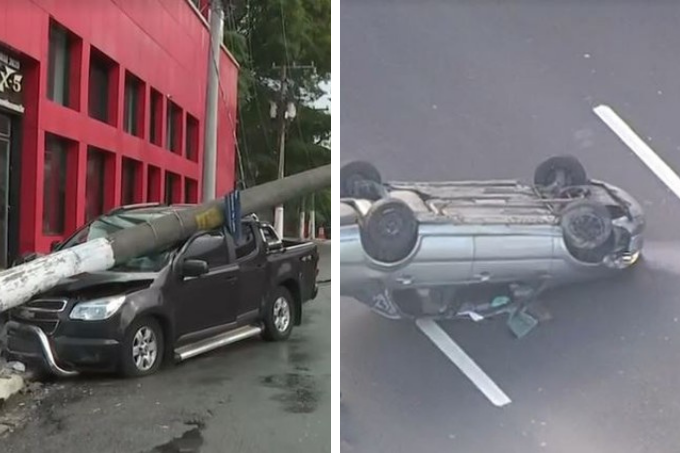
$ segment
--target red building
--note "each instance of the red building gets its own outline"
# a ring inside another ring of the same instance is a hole
[[[209,44],[207,0],[0,0],[0,269],[24,251],[48,251],[52,242],[61,239],[91,218],[117,205],[149,201],[184,202],[200,201],[205,94]],[[234,186],[236,102],[238,66],[224,47],[220,58],[221,84],[218,139],[217,193],[226,193]]]

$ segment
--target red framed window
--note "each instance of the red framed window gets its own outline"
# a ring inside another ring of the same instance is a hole
[[[198,185],[197,181],[189,178],[185,178],[185,186],[184,203],[198,203]]]
[[[162,146],[162,131],[163,96],[158,91],[152,88],[150,96],[151,107],[150,114],[150,142],[158,146]]]
[[[194,162],[198,162],[199,131],[199,123],[197,119],[188,113],[186,116],[185,151],[186,158]]]
[[[82,40],[54,20],[50,19],[48,40],[47,85],[47,96],[51,101],[78,111],[80,105],[79,89],[80,85],[80,64],[82,56]]]
[[[126,71],[125,78],[124,107],[124,112],[123,125],[125,132],[138,137],[142,137],[144,129],[144,114],[145,108],[144,104],[145,84],[137,77]]]
[[[158,167],[151,165],[148,166],[147,185],[147,198],[148,202],[160,202],[161,200],[160,184],[161,180],[161,171]]]
[[[169,100],[167,103],[166,128],[166,147],[174,153],[181,153],[182,123],[182,119],[183,113],[181,108]]]
[[[67,177],[70,178],[72,173],[68,167],[68,158],[69,148],[75,145],[66,139],[47,133],[45,137],[43,202],[43,235],[64,235],[66,225],[66,203]]]
[[[165,187],[164,202],[167,204],[179,203],[181,198],[180,193],[180,176],[172,172],[166,171],[165,174]]]
[[[121,187],[121,205],[127,205],[136,203],[141,200],[141,193],[140,189],[141,177],[141,163],[135,160],[127,158],[122,158]]]
[[[91,117],[117,127],[118,84],[117,77],[119,67],[116,63],[101,52],[94,48],[91,49],[89,76],[88,111]]]

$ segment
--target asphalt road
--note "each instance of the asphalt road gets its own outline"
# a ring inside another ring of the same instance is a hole
[[[377,163],[386,178],[413,180],[510,178],[531,179],[535,165],[550,155],[572,153],[585,164],[591,176],[622,186],[642,202],[649,218],[645,259],[635,271],[619,279],[569,288],[550,294],[546,301],[553,318],[519,341],[513,338],[502,321],[441,323],[448,334],[513,401],[505,407],[495,407],[414,324],[383,320],[351,299],[342,299],[341,383],[343,394],[342,423],[343,452],[457,451],[462,452],[676,452],[680,443],[680,393],[676,391],[680,376],[680,232],[680,201],[592,111],[599,103],[611,106],[676,172],[680,172],[680,59],[676,58],[680,42],[680,5],[676,2],[586,1],[371,1],[343,0],[341,7],[341,119],[342,161],[360,157]]]
[[[279,451],[314,452],[330,452],[331,415],[330,392],[330,285],[324,284],[316,300],[305,306],[303,325],[295,329],[289,341],[281,343],[266,343],[258,339],[248,340],[202,356],[143,379],[132,380],[92,377],[59,382],[47,388],[47,395],[37,402],[31,398],[14,401],[6,411],[30,418],[22,428],[0,441],[2,453],[93,453],[209,453],[238,452],[251,453]],[[323,246],[320,279],[330,279],[330,246]]]

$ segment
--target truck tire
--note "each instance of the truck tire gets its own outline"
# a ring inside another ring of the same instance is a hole
[[[123,377],[140,377],[150,375],[156,372],[162,364],[165,350],[165,346],[163,330],[157,320],[151,317],[142,317],[137,319],[128,327],[122,344],[120,372]]]
[[[398,199],[386,198],[375,202],[362,220],[360,226],[361,240],[365,253],[373,259],[379,262],[391,264],[404,260],[413,250],[418,240],[419,225],[414,213],[406,203]]]
[[[269,300],[265,307],[264,320],[264,329],[262,333],[263,339],[267,341],[286,341],[290,336],[294,325],[296,305],[294,300],[289,290],[283,286],[279,286],[271,295]]]
[[[342,166],[340,178],[340,194],[341,198],[361,198],[373,201],[379,200],[383,196],[382,192],[382,179],[380,173],[374,165],[368,162],[362,161],[352,161]]]
[[[614,245],[612,220],[609,211],[604,205],[588,200],[578,200],[566,206],[560,214],[560,224],[562,228],[564,240],[571,253],[578,259],[588,262],[599,262],[611,251]]]
[[[586,185],[588,181],[587,174],[584,167],[576,157],[568,155],[556,156],[548,159],[537,166],[534,175],[534,185],[546,188],[553,188],[558,191],[566,187]]]

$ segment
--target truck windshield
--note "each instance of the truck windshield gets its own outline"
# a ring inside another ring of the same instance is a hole
[[[120,230],[141,224],[147,221],[170,213],[169,210],[140,210],[131,212],[122,212],[118,214],[108,215],[102,216],[96,219],[91,223],[65,242],[60,248],[61,250],[75,246],[91,240],[106,237]],[[118,265],[110,270],[114,271],[137,272],[158,272],[167,264],[172,252],[176,248],[172,247],[166,250],[135,258],[123,264]]]

